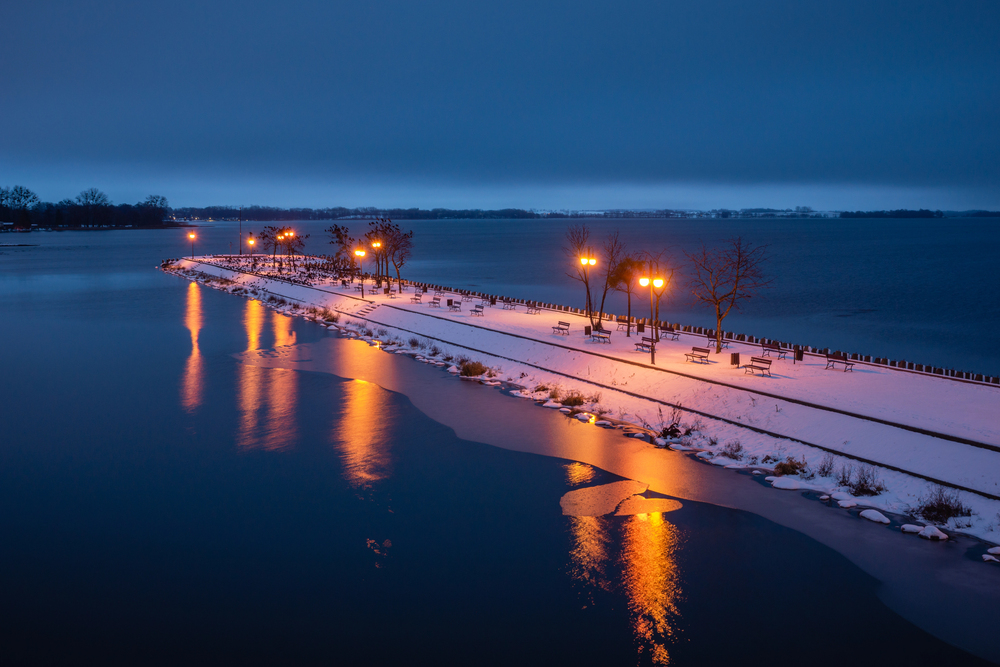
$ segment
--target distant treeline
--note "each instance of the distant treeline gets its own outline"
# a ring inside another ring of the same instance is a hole
[[[940,210],[933,211],[925,209],[914,210],[898,209],[900,210],[880,211],[856,211],[852,212],[846,211],[840,213],[839,218],[941,218],[945,217],[944,213]]]
[[[463,219],[533,219],[551,217],[566,217],[558,214],[544,214],[518,209],[507,209],[491,210],[469,209],[459,210],[439,208],[428,210],[416,208],[387,208],[365,207],[354,208],[336,207],[316,209],[310,208],[284,208],[260,206],[251,206],[242,208],[227,206],[211,206],[207,207],[183,207],[173,209],[173,214],[177,219],[224,220],[241,218],[248,221],[276,221],[357,219],[380,218],[418,220]]]
[[[0,187],[0,221],[4,226],[25,229],[34,226],[48,228],[137,227],[151,227],[174,223],[169,219],[170,209],[166,198],[152,194],[144,200],[135,204],[113,204],[106,194],[94,188],[86,189],[73,199],[66,199],[57,203],[41,202],[35,193],[23,186],[15,186],[10,188]]]

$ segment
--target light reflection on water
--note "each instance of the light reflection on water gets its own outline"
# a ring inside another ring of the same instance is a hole
[[[676,526],[664,520],[662,512],[633,515],[625,520],[621,559],[623,567],[623,582],[628,601],[635,636],[641,650],[648,650],[653,664],[667,665],[671,660],[665,643],[674,637],[674,620],[678,618],[679,574],[675,558],[678,539]]]
[[[276,369],[272,371],[240,363],[237,384],[237,401],[240,413],[240,423],[237,438],[238,445],[243,448],[257,448],[271,451],[285,449],[291,446],[297,434],[296,410],[298,395],[298,377],[294,371]],[[247,339],[247,352],[261,349],[261,338],[265,329],[268,311],[258,300],[248,300],[245,305],[243,321]],[[289,319],[271,312],[273,334],[276,346],[295,344],[295,332],[289,330]]]
[[[186,300],[185,325],[190,331],[192,348],[191,353],[186,363],[181,386],[181,404],[187,411],[192,412],[201,405],[203,394],[203,383],[204,369],[198,341],[203,322],[201,289],[199,284],[193,281],[188,284]]]
[[[620,589],[627,599],[631,625],[639,654],[648,654],[649,661],[658,665],[670,665],[668,643],[675,638],[675,627],[680,617],[678,602],[681,592],[679,585],[680,577],[676,557],[679,539],[677,528],[657,512],[620,518],[606,517],[568,517],[573,541],[570,551],[570,576],[583,586],[588,605],[594,604],[594,593],[599,590],[610,592]],[[611,552],[620,543],[620,553],[616,555]],[[620,531],[619,540],[612,534]],[[620,575],[616,574],[616,566],[620,567]]]
[[[339,448],[345,477],[353,485],[364,488],[389,476],[392,472],[389,448],[385,445],[394,435],[381,417],[391,409],[391,394],[375,384],[361,380],[353,380],[344,386],[343,411],[333,426],[335,445]]]

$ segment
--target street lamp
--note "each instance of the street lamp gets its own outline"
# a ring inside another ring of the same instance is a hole
[[[192,251],[192,259],[194,259],[194,244],[196,236],[194,232],[189,232],[188,236],[191,241]]]
[[[360,278],[361,280],[361,297],[364,298],[364,285],[363,262],[363,258],[366,253],[364,250],[359,249],[355,251],[355,255],[359,258],[359,262],[361,274]]]
[[[587,301],[586,306],[587,316],[592,322],[591,305],[591,296],[589,284],[589,267],[596,266],[596,258],[587,256],[581,256],[580,261],[583,268],[584,276],[584,281],[587,293]]]
[[[251,232],[247,242],[250,247],[250,251],[251,257],[253,256],[253,252],[255,243],[255,239],[252,236],[252,232]]]
[[[655,339],[659,341],[658,328],[654,323],[653,308],[653,300],[654,288],[659,292],[666,282],[661,278],[640,277],[639,282],[640,286],[650,288],[650,311],[651,315],[650,320],[652,329],[651,334],[656,331]],[[650,346],[651,364],[655,365],[655,342]]]
[[[379,260],[379,250],[382,245],[380,241],[376,240],[371,243],[374,250],[376,261],[376,269],[377,285],[381,287],[381,279],[380,275],[381,268],[381,264]]]

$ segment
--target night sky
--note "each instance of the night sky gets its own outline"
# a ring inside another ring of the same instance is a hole
[[[634,207],[696,208],[809,205],[818,208],[1000,208],[1000,2],[982,1],[751,2],[698,0],[419,2],[395,0],[252,2],[86,2],[5,0],[0,13],[0,185],[24,184],[51,202],[96,185],[117,202],[135,202],[151,193],[166,195],[174,206],[215,204],[585,208]]]

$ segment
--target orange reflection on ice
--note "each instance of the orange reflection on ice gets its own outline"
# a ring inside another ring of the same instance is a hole
[[[343,412],[336,426],[336,437],[341,453],[345,475],[350,482],[363,487],[387,477],[391,472],[391,461],[385,444],[391,436],[386,430],[382,416],[391,409],[389,393],[375,384],[360,380],[355,380],[344,384]]]
[[[667,665],[670,659],[665,643],[675,633],[671,620],[680,616],[676,605],[679,594],[679,575],[674,553],[678,545],[677,528],[663,519],[662,513],[632,515],[625,522],[623,529],[623,582],[631,614],[634,631],[641,650],[649,650],[652,664]]]
[[[272,312],[272,327],[275,340],[274,345],[275,348],[290,345],[296,344],[296,333],[291,328],[292,319],[276,312]]]
[[[186,300],[185,326],[189,329],[191,338],[192,350],[186,364],[181,386],[181,403],[186,410],[191,411],[199,407],[202,401],[203,387],[203,363],[200,353],[198,338],[202,323],[201,293],[199,285],[193,281],[189,283]]]

